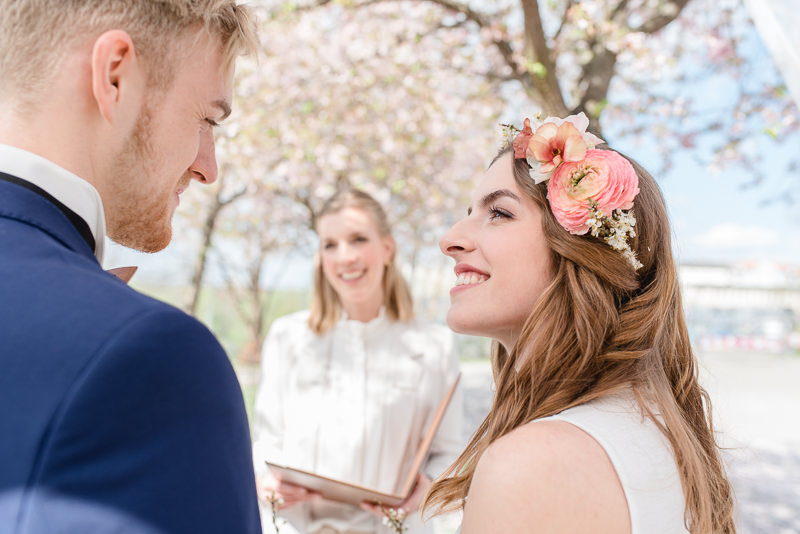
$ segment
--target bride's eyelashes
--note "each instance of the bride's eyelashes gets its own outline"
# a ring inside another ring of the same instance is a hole
[[[513,219],[513,214],[505,209],[500,208],[496,206],[491,206],[488,210],[490,220],[505,219]]]

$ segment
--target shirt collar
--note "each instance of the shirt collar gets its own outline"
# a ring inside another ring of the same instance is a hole
[[[103,262],[105,234],[105,219],[102,201],[98,191],[87,181],[46,159],[28,151],[12,146],[0,144],[0,167],[2,171],[34,184],[54,197],[73,211],[87,223],[95,240],[95,255],[99,263]]]
[[[379,325],[385,322],[386,320],[385,306],[382,305],[379,310],[378,315],[374,318],[364,323],[355,320],[351,320],[346,310],[342,306],[341,311],[341,316],[340,321],[348,321],[352,323],[360,323],[366,327],[368,325]]]

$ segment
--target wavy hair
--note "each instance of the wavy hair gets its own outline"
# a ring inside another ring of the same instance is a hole
[[[683,311],[677,273],[672,253],[668,214],[659,188],[654,179],[636,162],[631,161],[639,178],[640,191],[635,200],[637,236],[629,241],[643,266],[636,272],[625,257],[602,241],[587,235],[571,235],[555,220],[547,201],[547,183],[534,184],[525,159],[514,159],[514,179],[522,191],[531,197],[542,211],[543,233],[551,251],[553,280],[532,307],[516,345],[508,351],[495,340],[492,350],[492,367],[496,391],[492,407],[462,454],[431,487],[423,507],[441,512],[462,508],[479,458],[494,441],[530,421],[555,414],[607,394],[631,388],[641,407],[669,440],[676,460],[685,498],[685,522],[692,533],[735,533],[733,496],[714,435],[709,397],[698,381],[697,363],[691,347]],[[494,160],[513,150],[506,146]]]
[[[324,275],[319,251],[315,254],[314,265],[314,285],[308,323],[311,330],[316,333],[323,333],[331,329],[341,317],[342,311],[341,303],[337,294]],[[381,237],[392,237],[391,228],[385,210],[374,198],[367,193],[356,189],[346,189],[338,192],[328,199],[316,215],[317,229],[323,216],[340,212],[347,208],[359,209],[370,215]],[[396,262],[396,246],[395,251],[384,269],[383,278],[383,289],[385,313],[391,319],[397,321],[407,321],[413,318],[413,301],[409,287]]]

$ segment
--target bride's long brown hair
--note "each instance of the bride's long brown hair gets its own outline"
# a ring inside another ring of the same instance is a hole
[[[492,407],[460,457],[433,484],[424,503],[424,510],[451,511],[462,507],[480,456],[494,441],[526,423],[626,388],[631,388],[642,407],[669,440],[677,462],[686,503],[685,522],[692,533],[735,533],[733,496],[714,435],[709,397],[699,384],[697,364],[690,344],[684,317],[665,203],[655,180],[639,165],[631,161],[639,178],[640,193],[634,198],[637,236],[629,241],[643,266],[636,272],[625,257],[602,241],[588,235],[572,236],[555,220],[547,201],[547,183],[534,184],[525,159],[514,159],[514,176],[520,190],[531,197],[543,212],[542,227],[551,252],[553,280],[532,307],[516,345],[508,352],[495,340],[492,350],[492,367],[496,391]],[[507,146],[494,160],[511,151]]]

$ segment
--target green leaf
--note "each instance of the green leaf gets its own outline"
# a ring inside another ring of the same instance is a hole
[[[586,106],[587,110],[591,116],[595,117],[599,117],[608,104],[608,99],[604,99],[599,102],[591,101],[587,102]]]
[[[546,77],[547,73],[546,67],[540,62],[535,62],[531,60],[526,60],[526,69],[531,73],[542,78]]]

